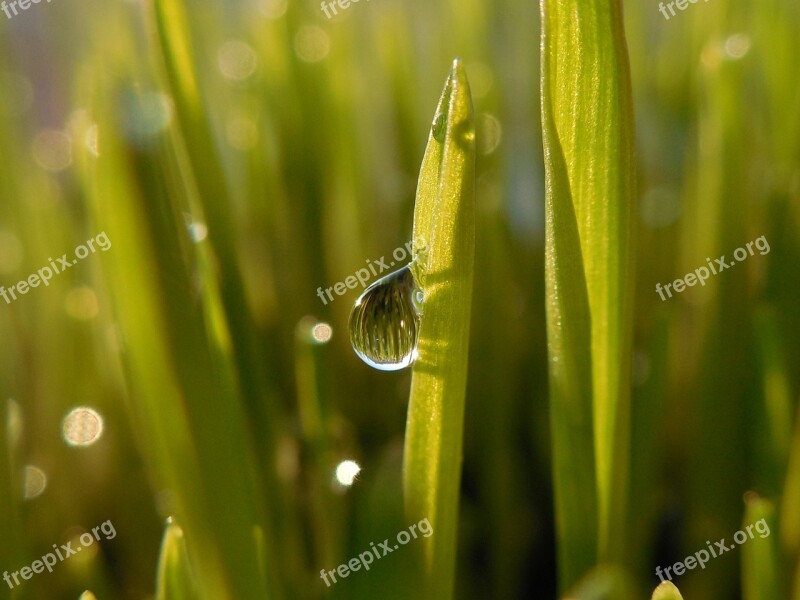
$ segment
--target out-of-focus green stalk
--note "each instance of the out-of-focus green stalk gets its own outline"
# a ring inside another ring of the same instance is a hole
[[[251,425],[260,432],[254,438],[258,448],[257,455],[261,468],[259,480],[269,492],[264,498],[266,518],[264,544],[267,579],[276,594],[281,576],[281,556],[272,533],[286,527],[279,515],[282,497],[275,469],[275,442],[281,414],[263,377],[264,361],[256,336],[240,273],[230,199],[219,154],[215,145],[197,75],[188,18],[183,0],[154,0],[154,21],[164,67],[176,108],[176,114],[207,226],[212,258],[210,264],[219,283],[218,287],[237,370],[237,381]]]
[[[627,600],[636,596],[626,573],[619,567],[603,565],[591,570],[564,596],[564,600]]]
[[[707,539],[721,539],[737,529],[741,518],[741,493],[749,481],[739,466],[748,462],[747,431],[753,389],[758,389],[755,373],[748,363],[754,360],[750,308],[748,304],[748,269],[758,258],[752,257],[749,262],[718,273],[702,288],[684,292],[684,296],[698,300],[689,310],[693,326],[686,336],[687,347],[683,354],[690,357],[687,379],[683,433],[690,457],[685,473],[688,487],[688,533],[683,551],[690,552]],[[738,19],[742,3],[709,3],[694,24],[694,45],[702,60],[697,61],[695,85],[697,89],[697,151],[684,216],[683,242],[676,278],[706,262],[724,256],[726,264],[733,261],[732,251],[753,238],[747,231],[749,205],[747,198],[748,141],[746,133],[745,62],[726,60],[725,37]],[[733,561],[719,561],[713,570],[689,574],[682,587],[687,596],[714,597],[733,594],[738,578]]]
[[[752,435],[757,476],[758,488],[761,493],[771,496],[780,494],[784,481],[791,448],[793,402],[791,396],[789,379],[780,337],[777,329],[778,325],[773,311],[764,309],[757,313],[755,332],[758,344],[758,357],[762,381],[761,385],[763,400],[756,408],[758,418],[752,422],[759,428]]]
[[[650,600],[683,600],[683,597],[677,587],[673,583],[666,581],[660,584],[654,591]]]
[[[415,266],[414,275],[424,291],[423,314],[419,335],[418,357],[414,365],[408,412],[403,470],[406,511],[410,523],[428,518],[434,533],[423,541],[424,567],[418,578],[420,597],[441,600],[452,598],[454,583],[463,426],[469,340],[475,235],[474,161],[475,153],[473,109],[466,73],[460,61],[455,60],[440,98],[421,169],[415,207],[413,238],[427,247]]]
[[[192,600],[197,597],[196,581],[193,575],[182,529],[170,519],[165,529],[160,553],[156,587],[156,600]]]
[[[635,177],[633,117],[630,78],[620,3],[616,0],[542,0],[542,119],[546,174],[546,268],[554,469],[560,586],[569,587],[592,562],[621,560],[625,545],[625,521],[628,487],[630,389],[633,296],[632,239]]]
[[[330,441],[328,420],[322,406],[321,387],[319,379],[320,361],[318,354],[320,342],[312,335],[316,319],[302,318],[296,327],[295,356],[298,410],[308,463],[306,477],[309,497],[312,545],[312,565],[333,565],[340,557],[341,514],[340,499],[335,498],[331,488],[334,467]]]
[[[781,503],[781,520],[780,537],[782,545],[793,558],[800,559],[800,510],[797,509],[800,505],[800,411],[797,411],[793,435],[790,448],[788,467]],[[800,569],[797,575],[800,576]]]
[[[190,205],[189,185],[180,176],[181,155],[168,132],[137,129],[143,115],[165,110],[155,95],[119,90],[117,97],[110,94],[116,84],[103,79],[105,86],[95,99],[94,110],[102,124],[110,121],[110,95],[122,106],[120,118],[129,126],[126,132],[114,127],[103,128],[103,153],[99,158],[84,154],[80,158],[84,186],[98,227],[106,232],[112,244],[103,269],[122,337],[131,413],[142,452],[159,488],[169,493],[170,507],[187,531],[192,562],[197,565],[198,592],[203,598],[279,597],[277,580],[267,580],[252,533],[264,521],[262,494],[256,469],[253,449],[231,357],[229,333],[206,250],[189,237],[183,212]]]
[[[781,572],[780,566],[782,561],[778,547],[778,536],[772,534],[777,528],[773,503],[749,493],[745,498],[746,508],[741,530],[748,531],[753,537],[742,544],[742,600],[760,600],[786,597],[779,573]],[[764,536],[763,523],[771,535]]]

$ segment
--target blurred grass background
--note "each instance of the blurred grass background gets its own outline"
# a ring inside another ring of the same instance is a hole
[[[359,361],[348,345],[347,317],[359,289],[324,305],[316,294],[409,241],[416,179],[435,103],[453,56],[462,57],[473,93],[477,130],[477,239],[456,584],[456,598],[556,597],[556,578],[548,423],[543,261],[543,183],[539,113],[539,20],[536,2],[362,0],[328,21],[316,2],[157,3],[162,16],[150,2],[55,1],[33,5],[0,27],[0,285],[8,287],[104,230],[113,245],[0,310],[2,411],[0,477],[0,570],[15,571],[83,531],[111,518],[119,535],[18,586],[12,598],[75,598],[88,588],[100,599],[154,597],[164,519],[172,515],[183,529],[206,598],[407,598],[400,555],[394,554],[328,589],[318,576],[403,528],[400,466],[410,372],[378,373]],[[800,49],[800,6],[790,0],[709,0],[665,20],[655,2],[625,3],[640,165],[630,503],[626,568],[642,596],[658,583],[654,571],[738,530],[748,514],[771,514],[776,547],[751,560],[742,552],[728,553],[677,582],[685,598],[738,598],[761,577],[784,597],[799,597],[800,501],[800,312],[800,74],[793,66]],[[662,303],[654,289],[764,234],[772,250]],[[103,436],[89,447],[66,446],[61,421],[76,406],[90,406],[104,418]],[[355,459],[363,469],[350,489],[333,480],[337,463]],[[330,343],[320,345],[310,332],[320,320],[333,328]]]

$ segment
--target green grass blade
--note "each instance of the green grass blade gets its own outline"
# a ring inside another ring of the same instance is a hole
[[[785,549],[794,557],[800,557],[800,512],[798,508],[800,504],[800,411],[797,411],[795,419],[794,430],[791,442],[786,478],[783,490],[783,496],[781,504],[781,542]],[[798,566],[798,575],[800,578],[800,566]]]
[[[218,286],[237,369],[238,382],[249,419],[254,429],[265,433],[254,437],[265,488],[271,492],[264,497],[267,520],[265,524],[269,532],[292,528],[292,520],[282,521],[279,514],[284,506],[274,467],[277,429],[282,420],[278,406],[263,374],[264,357],[257,340],[253,317],[246,299],[231,208],[231,198],[201,90],[195,62],[189,17],[183,0],[154,0],[154,25],[165,72],[176,108],[175,112],[195,183],[195,187],[208,227],[208,236],[218,279]],[[284,557],[275,545],[272,535],[267,535],[264,540],[267,563],[267,575],[274,593],[278,593],[281,568],[279,564]]]
[[[191,572],[191,568],[183,531],[177,524],[169,519],[164,534],[160,553],[156,587],[156,600],[192,600],[197,597],[194,580]]]
[[[779,575],[781,558],[778,548],[777,536],[771,534],[777,530],[774,503],[749,493],[746,497],[746,506],[745,515],[741,530],[745,531],[747,527],[753,538],[746,541],[742,546],[742,584],[743,600],[755,600],[786,597],[785,591],[781,589],[781,575]],[[765,536],[766,531],[770,534]]]
[[[793,590],[792,600],[800,600],[800,561],[798,561],[794,568],[794,576],[792,586]]]
[[[601,565],[591,571],[565,596],[563,600],[627,600],[634,597],[632,586],[625,572],[618,568]]]
[[[571,584],[581,569],[563,561],[588,561],[588,550],[573,546],[591,544],[594,528],[588,525],[587,507],[574,507],[578,514],[565,513],[570,494],[586,489],[587,462],[593,459],[597,504],[597,550],[600,561],[620,559],[624,548],[624,519],[627,493],[630,397],[630,363],[632,324],[632,214],[634,203],[634,133],[630,79],[620,4],[617,0],[542,0],[542,112],[546,170],[548,326],[550,350],[552,408],[558,524],[560,541],[570,547],[561,556],[561,586]],[[594,457],[583,448],[568,448],[579,436],[586,441],[587,395],[590,387]],[[585,540],[577,540],[579,520]],[[567,452],[573,464],[565,465]],[[585,357],[588,349],[591,367]]]
[[[763,393],[763,401],[754,406],[755,417],[754,421],[759,427],[759,433],[754,436],[754,448],[752,453],[758,465],[757,489],[763,494],[770,496],[779,494],[784,481],[791,449],[793,405],[789,373],[784,356],[784,350],[779,333],[779,324],[772,309],[762,308],[756,314],[756,324],[755,331]]]
[[[419,333],[418,358],[413,368],[404,455],[404,488],[407,514],[412,521],[427,517],[435,533],[424,541],[425,567],[418,586],[429,598],[448,599],[453,593],[463,426],[474,259],[474,125],[471,97],[464,67],[456,60],[445,84],[421,168],[415,208],[413,237],[427,246],[414,272],[424,290],[424,315]]]
[[[654,591],[651,600],[683,600],[683,597],[677,587],[669,581],[661,583]]]

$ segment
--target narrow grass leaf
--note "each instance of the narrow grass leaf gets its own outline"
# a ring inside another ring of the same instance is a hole
[[[198,79],[188,13],[183,0],[154,0],[154,24],[160,55],[175,105],[178,124],[191,167],[190,171],[207,225],[214,272],[219,281],[217,285],[237,369],[237,381],[250,424],[262,434],[254,436],[265,489],[271,492],[264,497],[267,520],[264,524],[268,531],[279,531],[286,526],[280,516],[284,504],[275,470],[275,442],[281,414],[263,375],[264,360],[256,336],[256,328],[245,296],[236,243],[236,229],[233,223],[230,195]],[[265,537],[268,581],[275,582],[281,579],[279,564],[282,556],[274,544],[272,534]],[[270,583],[277,594],[277,583]]]
[[[159,558],[156,588],[156,600],[192,600],[197,597],[196,584],[193,576],[183,531],[177,524],[170,519],[165,529]]]
[[[418,357],[413,369],[404,452],[404,487],[407,516],[412,521],[428,518],[434,534],[423,540],[425,560],[418,586],[426,598],[448,599],[453,594],[462,444],[474,259],[474,165],[475,157],[473,109],[466,73],[459,60],[455,60],[438,105],[420,173],[415,208],[413,238],[427,247],[414,266],[414,274],[424,293],[422,321],[419,334]]]
[[[618,560],[623,556],[629,455],[630,371],[632,335],[632,239],[635,165],[631,87],[620,3],[615,0],[542,0],[542,118],[546,173],[546,275],[556,510],[561,586],[569,586],[593,560],[595,537],[597,560]],[[585,446],[593,439],[593,453]]]
[[[668,581],[664,581],[654,591],[650,600],[683,600],[681,593],[675,585]]]
[[[632,586],[625,572],[613,566],[601,565],[591,571],[576,585],[572,591],[565,596],[563,600],[628,600],[634,596]]]
[[[786,597],[781,587],[781,578],[779,574],[781,558],[778,548],[777,536],[771,535],[777,528],[774,504],[770,501],[749,493],[746,497],[746,509],[741,531],[748,531],[755,537],[746,540],[742,547],[742,600],[756,600]],[[765,536],[766,531],[770,534]]]

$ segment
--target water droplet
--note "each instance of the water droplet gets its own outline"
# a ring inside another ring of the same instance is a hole
[[[194,242],[198,243],[206,239],[208,234],[208,228],[204,223],[200,222],[192,222],[187,225],[187,229],[190,237]]]
[[[350,337],[355,352],[367,364],[379,370],[392,371],[407,367],[416,359],[419,324],[422,313],[421,306],[424,295],[417,286],[410,264],[378,280],[368,287],[356,301],[350,316]]]
[[[432,126],[432,130],[433,136],[436,140],[440,142],[444,142],[447,121],[445,113],[437,113],[434,119]]]

